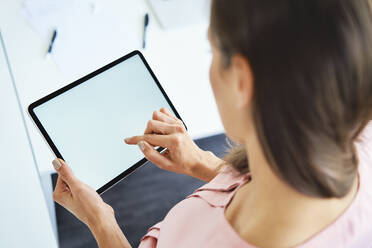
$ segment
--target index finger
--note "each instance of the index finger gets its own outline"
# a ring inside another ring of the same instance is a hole
[[[136,144],[140,141],[145,141],[149,143],[150,145],[154,146],[158,146],[166,148],[168,148],[172,146],[172,136],[168,135],[150,134],[145,134],[143,135],[135,136],[128,138],[124,139],[127,144]]]

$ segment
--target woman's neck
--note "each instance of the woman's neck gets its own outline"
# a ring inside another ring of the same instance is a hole
[[[351,190],[344,198],[338,199],[334,198],[326,199],[309,197],[294,190],[275,175],[265,158],[256,136],[250,134],[250,138],[245,143],[252,180],[238,190],[225,212],[225,216],[241,237],[250,243],[262,247],[286,247],[295,245],[315,234],[333,222],[349,206],[353,199],[357,190],[358,182],[357,177]]]

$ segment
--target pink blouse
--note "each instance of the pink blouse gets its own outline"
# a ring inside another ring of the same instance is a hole
[[[202,247],[206,248],[229,247],[235,247],[250,248],[255,247],[242,239],[232,227],[226,219],[224,213],[226,207],[234,195],[238,188],[250,181],[250,175],[240,175],[236,172],[229,170],[224,170],[211,181],[195,191],[185,199],[172,208],[163,221],[150,228],[148,232],[141,240],[140,248],[153,248],[157,247],[162,248],[179,248]],[[356,143],[359,159],[359,183],[357,193],[353,201],[345,211],[330,225],[296,247],[306,248],[309,247],[372,247],[372,129],[372,123],[371,121],[362,134],[360,140]]]

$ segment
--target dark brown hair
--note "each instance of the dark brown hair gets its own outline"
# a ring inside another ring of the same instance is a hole
[[[307,195],[318,197],[343,197],[348,193],[357,174],[358,161],[354,142],[372,115],[372,18],[369,0],[212,0],[212,8],[210,30],[224,59],[224,65],[228,68],[232,55],[241,54],[249,61],[253,72],[254,82],[253,116],[260,143],[272,169],[278,176],[296,190]],[[243,147],[236,145],[224,159],[242,173],[249,171],[246,153]]]

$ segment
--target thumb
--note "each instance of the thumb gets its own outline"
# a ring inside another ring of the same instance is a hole
[[[52,163],[56,171],[61,178],[70,188],[74,186],[77,182],[78,180],[73,173],[70,167],[61,159],[55,158]]]

